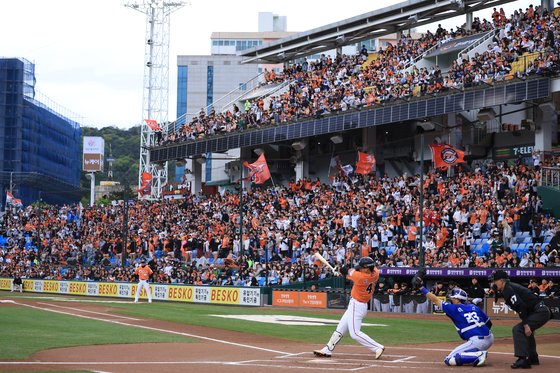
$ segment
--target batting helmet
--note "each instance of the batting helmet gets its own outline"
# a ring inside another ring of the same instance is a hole
[[[367,257],[362,257],[359,261],[357,266],[356,267],[357,269],[362,268],[366,268],[373,269],[375,265],[374,261],[371,257],[365,256]]]
[[[456,299],[460,301],[461,303],[465,303],[468,299],[468,297],[467,293],[463,290],[459,288],[454,288],[448,296],[448,298],[452,299]]]

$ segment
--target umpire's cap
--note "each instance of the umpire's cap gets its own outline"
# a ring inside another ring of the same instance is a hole
[[[356,267],[355,266],[356,269],[363,268],[368,268],[372,270],[373,269],[375,265],[374,261],[371,257],[367,256],[365,256],[360,259]]]
[[[509,277],[507,272],[503,270],[495,270],[489,277],[489,281],[492,282],[496,280],[505,279],[509,279]]]

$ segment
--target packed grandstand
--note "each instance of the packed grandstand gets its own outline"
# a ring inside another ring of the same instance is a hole
[[[185,200],[138,201],[128,207],[129,228],[126,249],[122,241],[123,204],[85,208],[78,205],[38,208],[31,206],[6,214],[0,244],[1,277],[11,277],[17,273],[28,278],[124,281],[132,281],[134,265],[140,257],[150,258],[155,282],[224,285],[288,284],[321,279],[332,274],[313,260],[313,254],[318,251],[335,266],[353,262],[363,255],[371,255],[380,267],[414,267],[419,265],[419,176],[405,176],[395,178],[356,175],[335,177],[331,185],[308,179],[290,183],[287,187],[255,188],[244,194],[244,238],[239,240],[239,195],[227,192],[222,195],[190,195]],[[513,166],[489,161],[481,164],[472,172],[460,172],[449,178],[439,171],[428,174],[424,182],[425,198],[423,216],[425,266],[462,268],[475,267],[520,268],[560,266],[558,252],[559,222],[544,211],[536,190],[540,173],[533,165],[518,164]]]
[[[211,108],[207,114],[204,109],[188,123],[159,140],[158,145],[181,141],[202,139],[209,136],[271,125],[280,125],[304,118],[344,111],[354,108],[378,105],[397,100],[410,100],[420,96],[441,94],[451,90],[463,90],[480,85],[493,84],[517,78],[552,75],[560,73],[560,64],[558,54],[560,44],[559,9],[550,12],[543,8],[531,5],[524,12],[521,8],[508,17],[503,10],[494,8],[491,20],[475,18],[470,30],[460,26],[453,30],[444,30],[440,24],[434,33],[429,31],[416,40],[405,34],[395,46],[391,44],[368,56],[367,50],[353,56],[339,55],[334,58],[323,55],[316,61],[307,61],[287,66],[281,74],[265,71],[263,84],[289,83],[289,88],[285,93],[266,99],[260,98],[245,101],[242,107],[234,105],[232,109],[221,113]],[[438,66],[417,68],[414,62],[452,40],[475,34],[482,36],[491,32],[487,42],[487,50],[472,57],[453,62],[446,72]]]
[[[431,267],[466,268],[474,267],[509,268],[560,267],[558,252],[560,222],[544,209],[537,192],[542,164],[558,166],[559,159],[535,156],[532,164],[483,161],[465,168],[457,168],[452,177],[435,169],[422,179],[417,175],[404,175],[393,178],[383,175],[340,174],[328,183],[307,179],[291,182],[286,186],[250,188],[243,196],[243,234],[240,238],[240,199],[237,193],[187,195],[184,200],[138,201],[128,206],[128,228],[123,242],[123,203],[85,208],[80,205],[35,207],[9,210],[5,213],[0,239],[0,276],[93,281],[133,281],[134,264],[142,257],[149,258],[157,283],[261,286],[268,283],[285,285],[328,277],[332,274],[313,260],[313,253],[318,252],[335,266],[352,263],[362,256],[371,255],[379,267],[416,267],[420,265],[420,184],[425,191],[422,230],[425,265]],[[289,66],[280,74],[266,72],[264,85],[290,81],[287,92],[271,98],[266,106],[261,98],[223,113],[202,112],[162,142],[194,140],[221,133],[274,124],[288,123],[296,119],[368,105],[381,105],[391,100],[406,99],[513,79],[557,73],[560,32],[558,13],[531,6],[507,17],[502,10],[494,10],[491,21],[475,18],[470,32],[464,28],[448,31],[440,27],[416,40],[406,36],[396,43],[371,54],[361,52],[354,56],[326,57]],[[431,49],[441,47],[452,39],[493,31],[486,52],[453,64],[447,72],[436,68],[417,68],[413,62]]]

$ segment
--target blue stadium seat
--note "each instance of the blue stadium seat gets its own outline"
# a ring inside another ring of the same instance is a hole
[[[517,250],[519,248],[519,244],[517,243],[513,243],[510,247],[512,251]]]
[[[519,231],[517,233],[516,231],[515,237],[522,237],[523,233],[524,232]]]
[[[388,255],[393,253],[395,251],[396,247],[394,246],[388,246],[385,248]]]
[[[532,243],[532,237],[528,236],[530,237],[524,237],[523,243]]]
[[[522,236],[525,237],[529,237],[531,235],[529,231],[524,231],[526,232],[522,232]]]
[[[484,243],[482,246],[482,251],[483,253],[487,253],[489,249],[490,245],[488,243]]]
[[[486,240],[489,238],[489,233],[487,232],[485,232],[481,234],[481,239]]]

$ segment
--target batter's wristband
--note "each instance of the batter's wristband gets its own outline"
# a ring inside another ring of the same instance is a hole
[[[422,286],[421,291],[423,295],[427,295],[429,292],[429,290],[427,288],[423,287]]]

